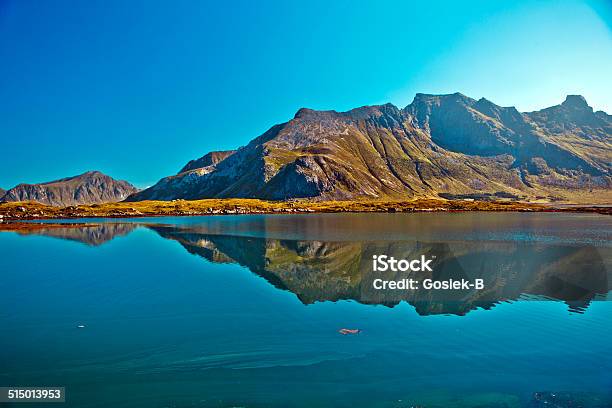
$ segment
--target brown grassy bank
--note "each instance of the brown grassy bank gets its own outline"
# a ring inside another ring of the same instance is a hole
[[[400,201],[326,201],[322,202],[302,201],[286,201],[278,202],[253,199],[205,199],[190,201],[183,200],[167,201],[148,201],[124,203],[110,203],[95,205],[81,205],[59,208],[32,202],[0,203],[0,218],[6,221],[13,220],[67,218],[106,217],[179,216],[229,214],[265,214],[288,213],[326,213],[349,212],[408,212],[461,211],[499,211],[594,212],[604,214],[612,214],[612,207],[572,207],[558,208],[536,204],[505,201],[488,202],[434,199],[423,199]]]

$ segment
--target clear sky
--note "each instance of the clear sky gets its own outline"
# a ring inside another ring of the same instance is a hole
[[[612,7],[605,1],[422,1],[276,1],[212,2],[198,1],[54,1],[0,0],[0,187],[9,188],[20,182],[36,183],[96,169],[144,188],[164,176],[175,173],[184,163],[209,151],[240,147],[275,124],[289,120],[299,108],[347,110],[358,106],[391,102],[403,108],[417,93],[450,93],[458,91],[475,98],[485,97],[496,103],[526,111],[561,103],[566,94],[583,94],[594,109],[612,112]]]

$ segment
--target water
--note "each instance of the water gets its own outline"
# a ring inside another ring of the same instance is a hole
[[[606,301],[612,288],[612,218],[598,215],[461,213],[457,214],[376,214],[229,216],[111,220],[86,220],[88,227],[47,228],[30,233],[0,233],[0,385],[66,386],[68,407],[412,407],[469,407],[612,406],[612,302]],[[434,258],[433,278],[485,278],[487,291],[373,291],[373,278],[400,278],[406,273],[372,272],[371,259],[374,253],[412,259],[423,254]],[[339,328],[360,328],[360,335],[339,335]]]

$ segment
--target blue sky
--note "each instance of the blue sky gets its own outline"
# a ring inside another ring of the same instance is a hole
[[[289,120],[300,107],[345,110],[364,105],[391,102],[402,107],[411,102],[415,93],[462,93],[526,111],[561,103],[566,94],[581,93],[596,110],[612,111],[612,8],[604,1],[472,1],[383,2],[347,1],[238,1],[224,5],[202,1],[56,1],[0,0],[0,187],[9,188],[20,182],[36,183],[95,169],[144,187],[176,171],[189,160],[207,152],[242,146],[274,124]]]

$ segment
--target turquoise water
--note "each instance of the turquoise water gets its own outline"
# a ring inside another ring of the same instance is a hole
[[[0,385],[66,386],[67,407],[412,407],[612,406],[612,303],[606,300],[612,287],[612,219],[606,216],[551,214],[465,214],[381,214],[229,216],[119,220],[88,220],[89,227],[44,229],[32,234],[0,233],[1,278],[0,283]],[[436,257],[434,271],[437,277],[484,277],[487,281],[487,293],[470,291],[449,294],[421,290],[408,293],[373,292],[370,259],[373,252],[409,257],[425,253]],[[360,328],[360,335],[339,335],[339,328]]]

